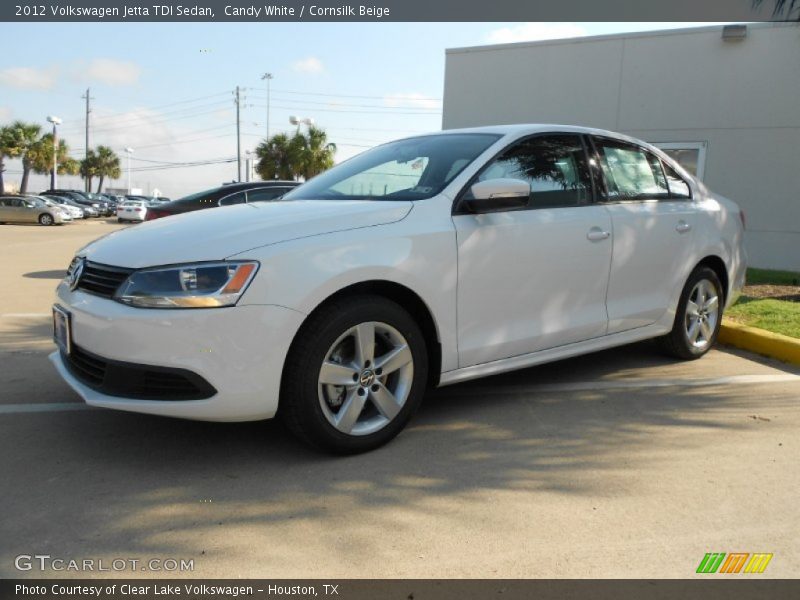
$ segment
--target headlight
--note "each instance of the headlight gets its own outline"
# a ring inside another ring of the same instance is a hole
[[[117,301],[134,306],[150,308],[215,308],[235,305],[253,278],[258,268],[258,262],[219,262],[193,264],[140,270],[133,273],[118,289],[114,297]]]

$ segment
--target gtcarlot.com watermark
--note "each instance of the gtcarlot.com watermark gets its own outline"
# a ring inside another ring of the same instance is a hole
[[[189,572],[194,571],[194,559],[172,558],[149,558],[145,559],[137,558],[71,558],[57,557],[47,554],[21,554],[16,556],[14,562],[15,568],[19,571],[96,572],[140,572],[144,571],[161,572]]]

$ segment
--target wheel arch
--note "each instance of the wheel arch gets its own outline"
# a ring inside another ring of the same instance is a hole
[[[438,385],[441,372],[442,352],[439,331],[432,312],[426,302],[415,292],[407,286],[393,281],[374,279],[350,284],[336,291],[325,298],[306,316],[295,335],[295,340],[309,319],[322,308],[332,302],[343,298],[364,295],[374,295],[383,297],[398,304],[410,314],[420,327],[425,340],[429,363],[428,374],[428,385],[434,387]],[[288,361],[284,361],[284,369]]]
[[[693,270],[699,267],[704,266],[709,268],[715,272],[720,280],[723,288],[723,301],[722,305],[724,306],[730,292],[730,280],[727,266],[722,258],[717,255],[708,255],[698,262]]]

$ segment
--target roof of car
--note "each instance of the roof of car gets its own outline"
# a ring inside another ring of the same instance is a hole
[[[639,139],[617,132],[601,129],[582,126],[559,124],[542,124],[531,123],[527,124],[505,124],[468,128],[450,129],[421,135],[481,133],[517,137],[539,133],[556,132],[567,132],[608,137],[641,145],[643,144],[649,148],[654,149],[652,145]]]

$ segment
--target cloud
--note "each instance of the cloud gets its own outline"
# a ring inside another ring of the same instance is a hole
[[[0,122],[2,122],[11,120],[12,112],[11,108],[5,107],[0,107]]]
[[[323,72],[325,68],[322,62],[319,58],[312,56],[293,62],[291,66],[293,70],[297,72],[314,74]]]
[[[413,93],[398,93],[386,95],[383,100],[386,106],[396,108],[402,107],[426,109],[441,109],[441,101],[437,99],[431,98],[415,92]]]
[[[529,22],[509,27],[500,28],[489,32],[485,37],[485,41],[492,44],[498,44],[577,37],[586,35],[586,31],[583,27],[570,23],[549,23]]]
[[[141,74],[141,70],[140,66],[133,62],[102,58],[92,59],[87,67],[84,74],[88,79],[113,86],[127,86],[136,84]]]
[[[45,91],[52,89],[56,83],[57,73],[57,67],[40,68],[26,67],[10,67],[0,71],[0,85],[26,90]]]

